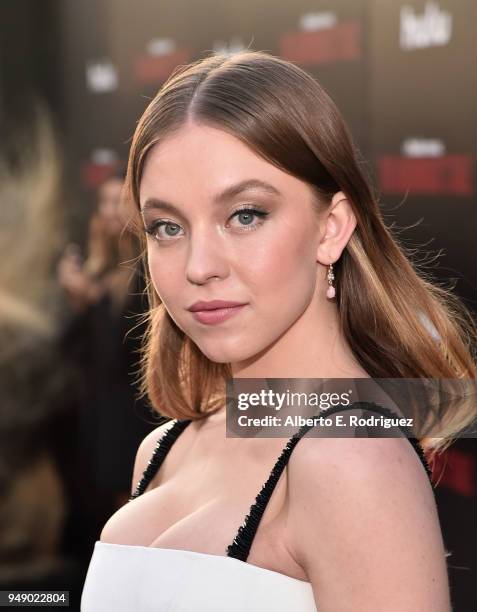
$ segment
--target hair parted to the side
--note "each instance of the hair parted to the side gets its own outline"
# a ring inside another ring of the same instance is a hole
[[[315,192],[318,208],[328,205],[333,194],[342,190],[350,201],[357,219],[357,227],[335,267],[337,301],[343,332],[361,366],[374,378],[477,378],[475,347],[477,331],[471,315],[449,289],[439,286],[415,263],[386,226],[369,179],[364,173],[350,134],[335,104],[315,79],[294,64],[260,51],[247,51],[230,56],[211,56],[176,70],[147,107],[137,126],[131,146],[126,181],[126,192],[132,204],[133,225],[145,244],[139,208],[139,190],[145,159],[152,147],[192,120],[224,130],[239,139],[269,162],[309,184]],[[202,418],[224,405],[225,379],[231,376],[230,365],[212,363],[175,324],[149,282],[150,309],[142,363],[141,389],[161,415],[173,418]],[[447,438],[427,438],[420,441],[430,454],[449,445],[452,436],[470,423],[475,413],[468,407],[447,419]]]

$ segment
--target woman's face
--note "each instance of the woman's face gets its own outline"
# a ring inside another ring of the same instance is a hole
[[[323,267],[317,263],[316,254],[321,233],[312,191],[308,185],[264,160],[236,138],[216,128],[190,123],[161,143],[154,146],[147,156],[140,188],[140,202],[144,225],[151,232],[147,236],[148,265],[155,290],[172,318],[210,360],[221,363],[238,363],[249,359],[267,349],[288,331],[303,314],[312,301],[320,267],[322,284]],[[220,300],[238,302],[243,307],[195,316],[189,309],[196,301]]]
[[[121,212],[121,201],[123,182],[118,178],[112,177],[102,183],[98,190],[98,196],[97,209],[104,226],[110,234],[115,236],[119,234],[125,223],[125,219]]]

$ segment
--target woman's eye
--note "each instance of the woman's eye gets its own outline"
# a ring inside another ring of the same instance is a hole
[[[145,228],[146,233],[147,233],[157,240],[167,240],[175,237],[179,234],[181,227],[177,224],[172,222],[162,221],[157,221]],[[164,231],[159,231],[163,228]]]
[[[240,231],[245,231],[257,229],[262,224],[264,219],[269,213],[259,209],[253,208],[240,208],[231,215],[230,219],[237,218]],[[181,226],[171,221],[157,220],[145,227],[145,232],[158,242],[162,242],[169,241],[180,235],[181,230]],[[257,222],[253,222],[256,217],[262,221]]]
[[[243,208],[234,212],[231,218],[236,218],[239,222],[239,226],[245,229],[254,229],[258,227],[263,221],[259,223],[253,223],[254,217],[258,217],[260,219],[264,219],[269,213],[264,211],[252,208]]]

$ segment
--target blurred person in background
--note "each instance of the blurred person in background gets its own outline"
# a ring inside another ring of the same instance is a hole
[[[151,417],[144,402],[136,401],[132,377],[136,366],[141,330],[140,314],[144,310],[142,302],[142,273],[137,261],[138,247],[131,235],[121,232],[127,222],[121,210],[121,197],[124,174],[119,171],[110,175],[98,186],[96,206],[89,223],[86,258],[82,257],[80,247],[71,243],[67,245],[57,267],[59,285],[63,289],[69,311],[62,334],[61,349],[67,360],[76,370],[76,389],[79,433],[77,455],[79,480],[74,496],[81,498],[81,522],[87,521],[88,527],[80,530],[81,546],[89,547],[88,537],[95,538],[104,517],[127,501],[136,448],[139,442],[154,426],[147,424]],[[70,528],[77,530],[77,524],[72,516]]]
[[[59,206],[60,168],[56,142],[49,114],[41,104],[32,102],[33,114],[23,118],[21,129],[18,124],[9,132],[2,123],[2,149],[0,163],[0,242],[2,255],[0,262],[0,493],[0,588],[35,588],[54,583],[59,585],[67,570],[67,564],[62,556],[61,541],[68,504],[51,435],[62,412],[66,390],[65,370],[61,368],[56,350],[57,327],[55,310],[57,295],[55,291],[54,260],[58,255],[62,240],[62,217]]]
[[[97,205],[89,223],[88,254],[87,260],[83,261],[80,247],[72,242],[67,246],[58,265],[58,279],[71,307],[74,312],[83,312],[89,305],[98,303],[102,297],[109,295],[120,309],[126,297],[130,273],[120,268],[120,234],[126,220],[121,214],[121,196],[124,178],[122,172],[108,176],[100,185],[97,192]],[[126,247],[122,243],[123,253],[126,257],[132,255],[131,244]]]

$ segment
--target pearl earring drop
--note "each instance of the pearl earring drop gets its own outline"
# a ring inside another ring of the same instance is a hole
[[[333,285],[334,276],[333,271],[333,264],[330,264],[328,270],[327,277],[329,285],[327,289],[326,296],[330,299],[334,298],[336,293],[335,288]]]

